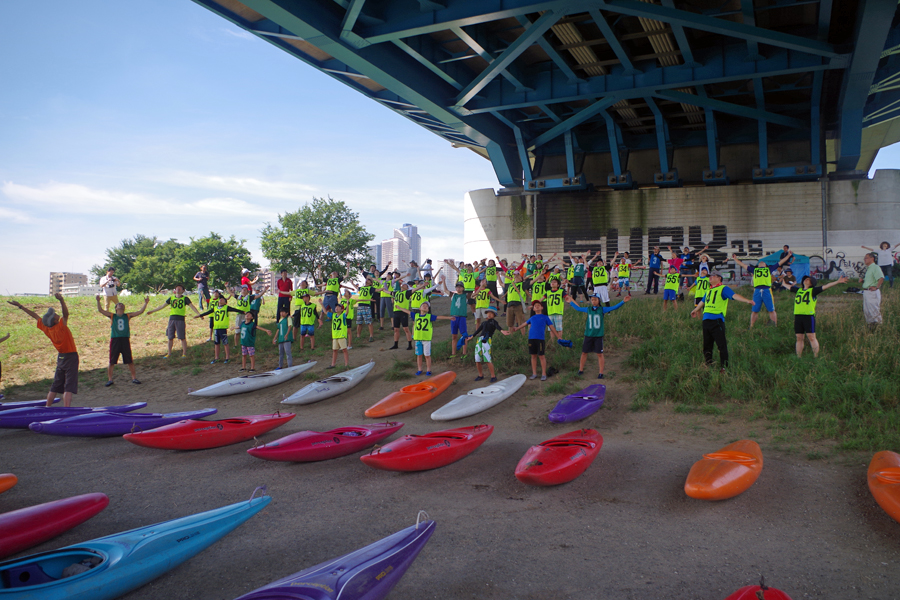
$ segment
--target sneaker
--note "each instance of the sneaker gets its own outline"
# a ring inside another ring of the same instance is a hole
[[[141,384],[140,380],[134,379],[132,381],[133,384]]]
[[[484,379],[484,376],[477,376],[475,379],[475,381],[480,381]]]
[[[425,374],[427,376],[431,376],[432,374],[432,372],[430,371],[426,371]]]
[[[490,382],[492,382],[492,383],[497,381],[497,378],[495,377],[491,377]]]
[[[332,369],[336,368],[336,365],[329,365],[329,366],[325,368],[328,369]]]
[[[533,380],[537,378],[538,376],[535,374],[533,374],[527,379],[532,380]]]
[[[422,375],[422,371],[418,371],[414,374],[417,376],[421,376]]]
[[[113,385],[114,384],[113,380],[109,380],[105,384],[104,383],[105,387],[109,387]]]
[[[379,330],[384,330],[384,328],[385,327],[381,326],[380,325]],[[373,338],[370,338],[370,341],[373,341]]]
[[[229,363],[229,359],[225,359],[224,361],[223,359],[223,364],[227,364]]]
[[[243,366],[242,368],[239,369],[239,372],[242,372],[246,370]]]
[[[374,337],[369,337],[368,341],[370,342],[370,343],[375,341]]]
[[[164,354],[162,358],[166,359],[170,358],[170,355],[168,354]]]
[[[583,375],[584,372],[582,371],[578,371],[578,375],[580,376]]]
[[[255,372],[255,369],[252,368],[247,371],[249,372]]]
[[[398,345],[399,344],[395,342],[389,349],[393,350],[395,349],[399,349]]]
[[[772,327],[777,327],[777,324],[771,321],[770,320],[767,324],[767,326]]]
[[[210,361],[210,364],[214,364],[218,361],[215,359],[214,359]]]
[[[353,349],[353,346],[348,346],[347,349],[350,350],[348,349]]]
[[[541,381],[545,381],[547,380],[547,376],[546,375],[542,375],[541,377]]]
[[[599,373],[597,379],[604,379],[604,374],[600,373],[600,375]]]

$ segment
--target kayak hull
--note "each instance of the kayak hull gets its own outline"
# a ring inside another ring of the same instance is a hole
[[[37,599],[44,600],[111,600],[147,583],[197,554],[236,528],[270,503],[270,497],[262,497],[213,510],[128,531],[66,547],[58,550],[0,562],[0,599],[7,600]],[[83,572],[62,578],[62,572],[65,567],[88,560],[101,562]],[[10,587],[9,582],[17,587]]]
[[[409,472],[435,469],[451,464],[471,454],[489,438],[493,431],[493,425],[479,425],[472,427],[464,427],[433,432],[420,436],[408,435],[377,449],[361,457],[362,462],[371,467],[380,470]]]
[[[105,509],[109,503],[109,498],[103,493],[91,493],[58,500],[0,514],[0,531],[4,532],[0,539],[0,558],[4,558],[53,538],[86,521]]]
[[[576,393],[567,396],[560,400],[548,416],[549,422],[560,423],[575,422],[586,418],[598,411],[602,406],[605,398],[606,386],[602,384],[591,385]]]
[[[0,402],[0,411],[2,411],[20,408],[37,408],[46,406],[46,399],[39,399],[41,400],[5,402],[6,403]],[[60,402],[60,398],[54,398],[52,402],[54,404]]]
[[[283,404],[300,405],[315,403],[348,391],[358,385],[373,369],[375,365],[374,360],[364,365],[335,375],[322,380],[311,383],[282,401]]]
[[[126,405],[99,407],[42,407],[13,409],[0,413],[0,428],[9,428],[28,429],[32,423],[45,421],[92,413],[107,412],[127,413],[147,406],[147,402],[139,402]]]
[[[218,409],[210,408],[183,412],[162,414],[158,413],[135,413],[131,414],[115,413],[94,413],[79,415],[62,419],[33,423],[28,428],[35,432],[50,435],[77,437],[105,437],[122,436],[128,433],[140,431],[146,431],[187,419],[199,419],[216,413]]]
[[[274,461],[310,462],[333,459],[365,450],[398,431],[404,424],[400,422],[391,422],[368,425],[344,427],[324,432],[304,431],[289,435],[264,445],[246,450],[249,454],[257,458]]]
[[[583,474],[596,458],[603,444],[603,437],[594,429],[583,429],[562,434],[530,448],[519,462],[515,470],[515,477],[523,483],[536,486],[552,486],[570,482]]]
[[[489,409],[501,403],[519,390],[527,379],[525,375],[518,374],[497,383],[470,391],[466,394],[459,396],[431,414],[431,419],[437,421],[453,420],[474,415]]]
[[[758,600],[760,597],[758,592],[762,592],[764,600],[792,600],[784,591],[768,587],[764,589],[758,585],[754,586],[747,586],[740,589],[728,596],[725,600]]]
[[[900,522],[900,454],[889,451],[881,451],[874,455],[868,469],[868,483],[870,491],[878,504],[895,521]]]
[[[16,485],[18,481],[18,479],[16,475],[8,473],[4,474],[0,474],[0,494],[10,489]]]
[[[365,416],[372,418],[382,418],[406,412],[424,404],[436,397],[448,388],[456,378],[456,373],[452,371],[447,371],[414,384],[403,387],[400,391],[392,393],[365,411]]]
[[[229,379],[198,390],[189,392],[189,395],[197,397],[218,397],[245,393],[267,388],[289,381],[307,371],[317,364],[314,360],[306,363],[283,369]]]
[[[759,444],[750,440],[740,440],[721,448],[718,452],[706,455],[692,466],[685,483],[685,493],[692,498],[712,501],[728,499],[739,495],[753,485],[760,475],[763,465],[763,458]]]
[[[159,449],[182,450],[196,450],[216,448],[247,441],[283,425],[295,417],[294,413],[254,415],[208,421],[192,419],[180,421],[151,430],[125,434],[124,439],[139,446]]]

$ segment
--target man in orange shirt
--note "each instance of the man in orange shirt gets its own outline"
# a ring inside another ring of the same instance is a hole
[[[58,352],[57,365],[53,383],[47,397],[47,407],[51,406],[58,393],[63,393],[63,402],[65,407],[71,407],[72,395],[77,393],[79,358],[73,336],[67,325],[69,313],[63,296],[59,292],[54,296],[60,301],[62,317],[60,317],[51,306],[43,316],[39,316],[16,301],[8,301],[9,304],[20,309],[33,318],[37,320],[37,326],[51,341]]]

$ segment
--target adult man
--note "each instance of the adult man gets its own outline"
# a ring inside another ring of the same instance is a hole
[[[278,291],[278,297],[277,302],[276,315],[280,315],[284,311],[290,312],[291,299],[293,295],[293,282],[288,276],[286,268],[281,271],[281,276],[276,283]]]
[[[203,302],[205,298],[208,308],[209,306],[211,298],[209,288],[209,283],[210,275],[208,270],[208,266],[204,264],[200,266],[200,269],[193,278],[197,283],[198,302],[200,310],[203,310]]]
[[[136,378],[136,371],[132,356],[130,341],[130,319],[140,316],[146,309],[149,302],[149,296],[145,296],[144,303],[140,310],[130,313],[125,313],[125,304],[117,303],[115,307],[115,314],[103,309],[100,304],[100,296],[96,295],[98,312],[104,316],[111,319],[111,334],[109,348],[108,380],[104,387],[113,386],[113,370],[121,354],[123,364],[127,366],[131,374],[133,385],[142,383]]]
[[[71,407],[72,394],[77,394],[79,357],[72,334],[67,325],[69,314],[66,303],[61,293],[57,293],[54,297],[60,301],[62,317],[60,317],[51,306],[43,316],[39,316],[34,312],[26,308],[17,301],[8,301],[9,304],[21,310],[37,321],[37,326],[52,342],[58,353],[57,364],[53,382],[47,397],[47,407],[51,407],[58,393],[63,393],[63,402],[65,407]]]
[[[777,326],[777,319],[772,292],[772,274],[767,264],[759,260],[753,269],[746,263],[737,258],[736,254],[732,254],[733,261],[743,268],[751,272],[753,277],[752,282],[754,288],[753,303],[753,308],[750,319],[750,328],[752,329],[764,304],[769,316],[771,326]],[[781,259],[777,265],[781,266],[793,257],[792,252],[788,249],[788,255]]]
[[[863,289],[863,309],[865,318],[869,332],[874,333],[878,325],[882,323],[882,318],[880,309],[881,295],[880,289],[884,281],[884,276],[882,271],[877,264],[877,253],[872,252],[865,255],[864,260],[866,267],[864,277],[860,278]]]
[[[728,354],[725,323],[725,319],[729,300],[734,299],[747,304],[754,305],[754,301],[735,293],[727,286],[723,285],[722,275],[714,271],[710,276],[710,288],[704,297],[691,313],[692,318],[699,314],[703,314],[703,352],[706,366],[712,365],[712,350],[714,344],[718,347],[721,373],[725,374],[728,364]]]
[[[121,286],[121,282],[115,275],[115,268],[110,266],[107,270],[106,275],[100,278],[99,285],[103,290],[106,298],[106,309],[108,312],[110,304],[116,305],[118,303],[117,286]]]
[[[658,294],[658,289],[660,277],[662,257],[658,246],[655,246],[652,251],[648,259],[648,265],[649,273],[647,289],[645,293],[650,294],[653,288],[652,294]]]

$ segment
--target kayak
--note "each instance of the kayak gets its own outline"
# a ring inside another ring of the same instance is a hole
[[[880,451],[873,456],[868,469],[868,483],[870,491],[878,504],[894,520],[900,522],[900,454],[889,451]]]
[[[383,600],[403,576],[435,531],[435,522],[427,519],[356,551],[314,566],[272,583],[240,597],[236,600],[366,600]]]
[[[374,450],[370,453],[362,456],[361,460],[367,465],[373,468],[392,471],[418,471],[434,469],[448,465],[459,460],[472,453],[489,438],[493,431],[493,425],[478,425],[473,427],[464,427],[434,432],[423,435],[408,435]]]
[[[685,493],[692,498],[707,500],[721,500],[736,496],[747,490],[759,478],[763,465],[763,457],[758,443],[748,440],[740,440],[721,448],[718,452],[707,454],[692,466],[685,482]]]
[[[46,406],[46,399],[39,399],[41,400],[5,402],[5,403],[0,402],[0,411],[21,408],[41,407]],[[60,402],[60,398],[54,398],[52,403],[55,404]]]
[[[147,402],[138,402],[133,404],[125,405],[98,407],[45,407],[13,409],[0,413],[0,428],[12,428],[27,429],[31,423],[80,415],[101,412],[127,413],[147,406]]]
[[[342,427],[325,432],[305,431],[295,433],[266,444],[246,450],[251,455],[261,459],[277,461],[310,462],[331,459],[348,455],[368,448],[402,428],[404,424],[397,422],[390,422],[369,425]]]
[[[359,384],[374,367],[376,362],[372,361],[364,365],[309,384],[285,399],[281,403],[298,405],[314,403],[345,392]]]
[[[602,384],[594,384],[576,393],[566,396],[560,400],[548,416],[549,422],[560,423],[574,422],[584,419],[597,411],[602,407],[605,397],[606,386]]]
[[[50,435],[92,437],[107,437],[118,436],[137,431],[146,431],[186,419],[197,419],[217,413],[217,408],[163,414],[159,413],[135,413],[131,414],[115,413],[100,413],[84,414],[71,417],[34,423],[28,426],[32,431]]]
[[[107,600],[116,598],[151,581],[200,552],[233,530],[268,505],[271,497],[265,496],[192,515],[84,542],[57,550],[0,562],[0,597],[4,600]]]
[[[246,441],[279,427],[294,418],[294,413],[277,413],[268,415],[255,415],[208,421],[192,419],[184,420],[147,431],[124,434],[124,439],[137,445],[151,448],[181,450],[196,450],[220,447]]]
[[[314,360],[300,365],[257,374],[251,374],[226,380],[198,390],[189,392],[190,396],[207,397],[217,397],[250,392],[284,383],[296,377],[310,369],[317,364]]]
[[[4,532],[0,539],[0,559],[9,556],[53,538],[88,520],[103,510],[109,503],[109,498],[103,493],[90,493],[41,504],[0,514],[0,531]]]
[[[372,418],[381,418],[405,412],[422,405],[437,396],[449,387],[456,377],[456,372],[448,371],[414,384],[403,387],[400,391],[392,393],[365,411],[365,416]]]
[[[603,444],[603,437],[594,429],[583,429],[562,434],[530,448],[519,462],[515,470],[515,475],[518,480],[529,485],[544,486],[552,486],[569,482],[580,476],[594,461]]]
[[[759,585],[747,586],[740,589],[728,596],[725,600],[792,600],[784,591],[765,586],[764,581]]]
[[[521,388],[527,379],[525,375],[519,374],[485,387],[471,390],[464,395],[459,396],[444,406],[432,413],[431,419],[437,421],[452,420],[474,415],[493,407],[512,395]]]
[[[0,474],[0,493],[4,492],[10,489],[16,485],[18,481],[17,477],[13,474],[8,473],[6,474]]]

